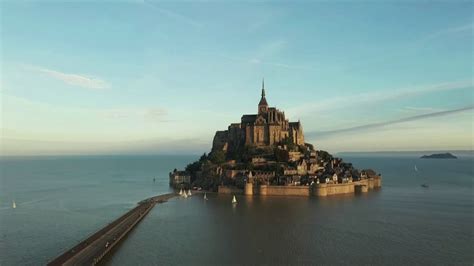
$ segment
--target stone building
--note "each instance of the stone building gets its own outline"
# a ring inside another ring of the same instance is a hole
[[[286,139],[297,145],[304,145],[304,135],[302,126],[300,122],[291,122],[285,117],[285,113],[273,107],[269,107],[265,95],[264,83],[262,81],[262,87],[261,98],[258,104],[257,114],[248,114],[241,116],[241,123],[233,123],[224,131],[217,131],[213,141],[213,150],[222,150],[227,152],[230,149],[234,149],[240,146],[249,145],[253,145],[258,147],[269,146],[280,143]]]
[[[176,188],[186,186],[190,184],[190,180],[191,180],[190,174],[184,171],[178,171],[175,169],[174,171],[169,173],[169,185]]]

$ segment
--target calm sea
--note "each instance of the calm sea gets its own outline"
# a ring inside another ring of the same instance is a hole
[[[177,198],[155,207],[106,262],[112,265],[229,265],[256,264],[279,265],[283,264],[396,265],[473,265],[473,157],[468,154],[457,160],[434,160],[418,159],[420,154],[351,154],[342,157],[359,168],[370,167],[383,174],[383,189],[365,195],[328,197],[324,199],[289,197],[237,197],[238,205],[232,206],[230,196],[210,195],[208,202],[197,196],[186,199]],[[98,156],[94,157],[62,157],[2,158],[0,165],[0,265],[34,265],[43,264],[128,210],[144,198],[169,191],[167,173],[174,168],[182,168],[197,156]],[[429,184],[429,188],[420,187],[423,182]],[[18,208],[11,208],[13,199]]]

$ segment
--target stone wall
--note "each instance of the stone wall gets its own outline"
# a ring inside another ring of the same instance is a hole
[[[244,194],[250,196],[256,194],[254,191],[254,188],[253,183],[249,183],[251,182],[247,183],[246,182],[244,190]]]
[[[328,196],[332,195],[354,193],[354,184],[352,183],[345,183],[341,184],[327,184],[327,194]]]
[[[243,194],[243,190],[236,187],[222,186],[218,186],[218,193],[227,194]]]
[[[380,177],[378,176],[379,177],[375,177],[374,180],[374,188],[380,188],[382,185],[382,181]]]
[[[247,183],[244,190],[229,187],[219,186],[219,193],[236,194],[244,193],[245,195],[280,196],[311,196],[322,197],[343,194],[352,194],[360,192],[365,193],[372,189],[381,188],[381,177],[378,178],[371,178],[353,182],[351,183],[327,184],[323,183],[312,186],[287,186],[255,185],[251,183]]]
[[[259,194],[261,195],[282,196],[310,196],[311,194],[311,190],[309,186],[275,186],[261,185],[259,190]]]

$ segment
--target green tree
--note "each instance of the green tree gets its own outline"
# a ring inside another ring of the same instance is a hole
[[[288,150],[295,150],[296,146],[293,142],[290,137],[286,136],[288,137],[286,137],[280,142],[284,145],[286,145]]]
[[[217,164],[221,164],[225,162],[225,155],[224,151],[214,151],[209,154],[209,159],[212,163]]]
[[[333,156],[326,151],[322,150],[319,150],[317,153],[319,158],[326,162],[327,162],[333,159]]]
[[[199,162],[203,162],[209,159],[208,158],[208,157],[206,153],[205,153],[200,157]]]

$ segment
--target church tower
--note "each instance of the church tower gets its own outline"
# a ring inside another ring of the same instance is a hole
[[[268,104],[265,97],[264,80],[262,80],[262,90],[261,99],[258,105],[258,113],[259,115],[268,111]]]

